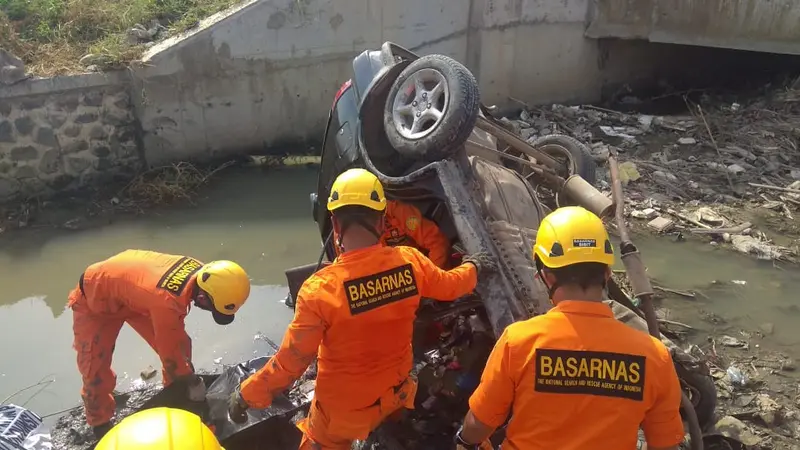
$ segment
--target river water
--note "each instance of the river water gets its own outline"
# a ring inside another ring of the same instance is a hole
[[[213,369],[215,364],[239,362],[261,352],[268,343],[254,337],[262,333],[278,343],[293,313],[281,303],[287,291],[283,274],[286,268],[317,261],[321,241],[311,215],[308,195],[314,188],[317,176],[313,170],[291,169],[266,173],[259,170],[231,169],[218,176],[196,204],[149,212],[142,217],[119,220],[107,226],[79,231],[57,230],[29,230],[0,236],[0,343],[0,405],[6,397],[41,380],[55,380],[30,400],[35,388],[12,397],[11,402],[25,405],[43,416],[78,404],[80,383],[72,348],[71,313],[65,310],[66,295],[86,266],[127,248],[141,248],[195,256],[201,260],[232,259],[242,264],[255,284],[251,297],[231,326],[218,327],[204,311],[193,310],[187,318],[187,328],[193,340],[195,366]],[[768,324],[775,329],[760,345],[783,351],[797,359],[800,330],[796,325],[800,314],[800,274],[793,268],[776,268],[770,263],[759,262],[705,244],[672,242],[667,238],[660,239],[642,236],[636,240],[656,284],[678,290],[705,289],[714,279],[726,283],[713,286],[695,300],[669,297],[661,305],[670,310],[669,318],[699,328],[698,340],[714,327],[704,319],[710,312],[727,319],[726,333],[738,338],[737,329],[757,329]],[[130,328],[124,327],[117,344],[114,367],[118,375],[118,390],[128,390],[141,371],[149,366],[160,369],[158,357]]]

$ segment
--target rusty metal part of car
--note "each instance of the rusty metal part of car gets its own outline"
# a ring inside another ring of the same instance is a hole
[[[601,218],[605,218],[611,215],[614,210],[614,205],[612,201],[579,175],[572,175],[565,181],[561,192],[578,205],[582,206],[599,216]]]
[[[563,169],[563,165],[558,160],[547,154],[532,147],[518,136],[495,122],[493,118],[481,116],[477,119],[476,127],[493,135],[501,139],[514,149],[528,156],[532,157],[545,166],[550,168],[558,172]]]
[[[532,170],[532,174],[538,175],[548,183],[549,187],[564,195],[578,205],[582,206],[594,213],[603,218],[610,216],[614,209],[613,201],[603,194],[579,175],[573,175],[566,179],[556,175],[551,168],[539,165],[526,159],[484,146],[483,149],[496,153],[501,157],[524,165]]]
[[[608,159],[612,184],[612,196],[615,207],[615,218],[621,241],[620,248],[621,258],[625,267],[633,291],[633,295],[641,300],[641,308],[645,316],[650,334],[660,340],[661,335],[655,310],[652,302],[653,290],[640,254],[637,248],[631,240],[625,223],[624,212],[624,198],[619,173],[619,168],[615,157],[611,155]],[[686,393],[682,391],[681,406],[689,425],[690,442],[692,450],[703,450],[702,433],[694,407]]]

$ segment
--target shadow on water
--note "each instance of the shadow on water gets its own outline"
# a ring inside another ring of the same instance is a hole
[[[192,337],[195,365],[210,369],[218,363],[233,363],[252,357],[265,349],[266,342],[253,338],[262,334],[278,342],[293,313],[281,303],[286,293],[283,271],[291,267],[316,261],[321,247],[318,231],[311,216],[309,195],[316,182],[316,172],[303,169],[269,171],[232,169],[221,174],[202,194],[196,205],[181,205],[149,211],[143,216],[121,219],[113,223],[78,231],[40,229],[6,235],[0,243],[0,283],[4,288],[0,298],[0,341],[17,344],[0,346],[0,399],[45,377],[57,380],[27,405],[42,415],[77,404],[80,385],[72,348],[71,314],[64,311],[67,294],[75,285],[79,275],[88,265],[128,248],[140,248],[195,256],[201,260],[230,259],[237,261],[246,269],[253,282],[251,297],[232,325],[225,327],[216,326],[204,311],[194,310],[186,318],[187,329]],[[124,326],[115,351],[114,367],[119,376],[118,388],[124,391],[146,366],[161,367],[158,358],[140,337]],[[26,393],[12,399],[19,404],[26,402]]]

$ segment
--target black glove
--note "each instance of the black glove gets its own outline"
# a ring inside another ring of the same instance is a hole
[[[248,418],[247,414],[248,406],[242,397],[238,390],[233,392],[229,400],[228,407],[228,413],[231,421],[238,424],[246,423]]]
[[[478,274],[485,273],[496,272],[498,269],[498,265],[494,258],[485,252],[479,252],[467,256],[463,258],[462,262],[466,263],[467,262],[472,263],[476,267]]]

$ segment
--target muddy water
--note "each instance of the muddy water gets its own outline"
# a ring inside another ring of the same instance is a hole
[[[225,327],[216,326],[207,313],[195,309],[187,316],[187,328],[193,339],[194,359],[198,367],[212,368],[216,362],[229,363],[241,361],[269,344],[253,338],[260,332],[279,343],[292,312],[281,303],[286,293],[283,272],[285,268],[317,261],[321,242],[311,216],[308,195],[317,181],[312,170],[297,169],[266,174],[256,171],[242,173],[230,172],[217,180],[196,208],[189,206],[150,213],[143,217],[121,220],[111,225],[79,231],[37,231],[15,234],[13,239],[0,241],[0,340],[0,402],[9,395],[42,379],[56,380],[26,405],[42,415],[76,405],[79,400],[80,381],[72,348],[71,311],[65,309],[66,295],[87,265],[128,248],[143,248],[195,256],[201,260],[232,259],[240,263],[252,278],[254,287],[251,297],[232,325]],[[150,366],[161,368],[157,356],[130,328],[124,327],[118,341],[113,364],[118,376],[118,389],[127,390],[142,370]],[[23,404],[34,392],[33,388],[14,397],[13,402]]]
[[[41,415],[73,406],[79,401],[79,379],[71,346],[71,313],[64,310],[66,295],[86,265],[128,248],[145,248],[192,255],[203,260],[225,258],[239,261],[251,275],[255,286],[251,298],[233,325],[218,328],[204,312],[195,310],[187,317],[187,326],[194,340],[195,364],[210,369],[217,363],[231,363],[245,359],[265,348],[266,343],[253,337],[261,332],[278,342],[292,314],[281,302],[286,293],[283,272],[286,268],[316,261],[321,244],[310,211],[308,196],[316,181],[314,171],[299,169],[265,173],[257,171],[230,171],[221,175],[196,207],[187,206],[149,213],[145,216],[82,231],[34,231],[0,239],[0,341],[0,400],[11,394],[44,378],[56,380],[26,404]],[[794,268],[781,269],[703,244],[680,243],[640,236],[637,241],[656,284],[679,290],[704,289],[708,297],[691,300],[668,296],[661,304],[670,310],[670,317],[708,332],[715,327],[705,320],[710,312],[728,320],[726,333],[739,338],[738,329],[755,329],[770,323],[775,332],[760,342],[800,359],[800,351],[791,348],[800,341],[800,329],[795,325],[800,315],[800,301],[796,293],[800,288],[800,276]],[[147,366],[160,367],[154,352],[127,326],[121,333],[114,360],[119,390],[126,390]],[[15,396],[12,400],[22,405],[35,390]],[[713,280],[728,282],[706,289]]]

